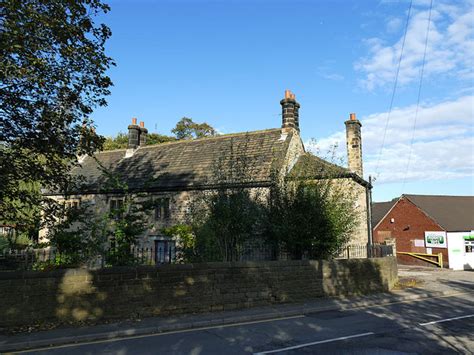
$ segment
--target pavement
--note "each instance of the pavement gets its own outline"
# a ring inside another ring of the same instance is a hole
[[[304,352],[308,347],[285,350],[285,344],[294,344],[296,337],[291,338],[291,330],[295,327],[294,322],[304,323],[304,331],[300,334],[301,341],[305,341],[303,335],[329,322],[341,318],[339,314],[351,314],[355,320],[352,324],[371,324],[376,327],[381,318],[380,314],[394,314],[394,320],[400,312],[409,314],[413,323],[419,317],[418,325],[424,320],[438,319],[453,314],[453,309],[462,310],[455,315],[474,314],[474,272],[416,267],[399,266],[399,276],[402,284],[411,284],[416,286],[385,293],[356,297],[320,299],[305,303],[280,305],[233,311],[185,315],[173,317],[160,317],[146,318],[139,322],[126,321],[110,324],[76,328],[59,328],[53,330],[7,336],[0,336],[0,352],[28,351],[40,353],[51,352],[62,353],[68,347],[68,352],[74,352],[71,347],[77,346],[77,353],[100,353],[105,350],[98,345],[85,352],[84,347],[99,344],[131,342],[156,336],[160,336],[160,345],[180,343],[179,334],[185,334],[189,347],[193,342],[188,341],[194,337],[201,341],[205,340],[211,329],[233,329],[242,332],[249,332],[245,339],[253,339],[252,327],[276,326],[289,334],[291,341],[274,342],[274,340],[255,339],[248,349],[269,351],[280,346],[280,350]],[[353,329],[347,329],[342,338],[355,334],[363,337],[365,333],[375,334],[375,329],[365,332],[357,332]],[[338,339],[336,330],[345,329],[349,324],[345,320],[342,324],[334,325],[334,333],[326,333],[327,337],[333,336]],[[145,347],[139,352],[147,353],[151,346],[153,350],[158,350],[156,343],[147,344],[144,340],[140,344]],[[330,351],[330,345],[325,343],[324,332],[316,335],[320,342]],[[469,327],[474,318],[459,319]],[[403,321],[396,321],[390,329],[397,329]],[[210,350],[218,345],[209,338]],[[320,326],[314,319],[321,321],[318,317],[326,314]],[[191,348],[181,351],[176,354],[193,352]],[[222,347],[229,346],[229,341],[224,342],[221,336]],[[410,333],[410,337],[421,336],[419,332]],[[450,302],[452,306],[448,309],[442,305]],[[379,308],[378,315],[374,317],[373,310]],[[437,313],[433,311],[431,318],[424,316],[436,309]],[[245,348],[238,348],[236,353],[242,352]],[[409,303],[411,308],[401,307]],[[406,329],[396,331],[402,334]],[[312,338],[307,339],[314,339],[315,334],[311,333]],[[349,342],[352,338],[342,339]],[[473,326],[469,334],[474,332]],[[164,339],[170,339],[168,344]],[[234,339],[232,334],[229,339]]]

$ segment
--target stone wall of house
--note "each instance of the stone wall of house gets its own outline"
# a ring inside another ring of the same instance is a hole
[[[148,221],[150,227],[140,238],[139,243],[140,247],[152,247],[156,237],[162,234],[161,231],[162,228],[172,226],[179,223],[185,223],[187,210],[192,195],[198,193],[191,191],[183,191],[179,192],[150,193],[146,198],[158,199],[167,197],[170,201],[169,205],[170,209],[170,215],[168,219],[163,217],[156,220],[154,210],[150,210]],[[83,205],[87,204],[94,212],[95,216],[102,216],[106,214],[110,211],[110,200],[123,198],[123,195],[117,194],[83,194],[85,195],[69,196],[68,201],[79,201]],[[46,242],[47,229],[40,230],[40,241]],[[62,196],[51,196],[59,202],[65,201]]]
[[[139,247],[147,248],[154,247],[154,241],[162,236],[161,228],[172,226],[181,223],[186,223],[188,210],[190,202],[193,198],[197,198],[204,192],[198,191],[183,191],[179,192],[170,192],[155,194],[150,194],[151,198],[169,198],[170,202],[170,218],[155,219],[154,211],[150,211],[148,222],[150,227],[139,239]],[[365,191],[364,187],[356,183],[351,179],[336,179],[334,185],[336,189],[340,188],[352,191],[356,196],[356,200],[354,208],[358,210],[359,221],[358,225],[351,238],[348,244],[359,245],[364,245],[368,242],[367,221],[367,208]],[[88,194],[90,195],[70,196],[68,201],[79,201],[83,204],[89,204],[95,215],[100,216],[109,212],[111,199],[116,199],[123,196],[111,194]],[[260,196],[262,198],[268,195],[268,188],[253,188],[251,194]],[[47,230],[43,229],[40,233],[40,241],[45,242]],[[56,199],[60,201],[65,200],[58,196]]]
[[[292,302],[304,302],[321,297],[363,294],[386,291],[392,288],[397,279],[397,264],[394,256],[385,258],[323,261],[293,261],[214,263],[171,265],[157,267],[127,267],[96,270],[76,269],[49,271],[0,272],[0,327],[22,326],[34,323],[96,321],[186,313],[230,310]]]
[[[155,240],[162,237],[162,228],[171,226],[181,223],[185,223],[190,201],[198,196],[203,191],[189,191],[184,191],[153,193],[148,194],[154,199],[167,198],[170,200],[170,218],[155,219],[154,211],[150,211],[148,222],[150,227],[139,239],[139,247],[149,248],[154,246]],[[365,188],[355,182],[351,179],[335,179],[335,186],[352,190],[356,195],[357,202],[355,208],[359,210],[360,219],[358,227],[349,243],[352,244],[365,245],[368,241],[366,215],[367,211]],[[68,201],[75,201],[84,204],[89,204],[91,209],[93,209],[96,216],[102,216],[110,211],[110,199],[118,199],[124,196],[117,194],[83,194],[85,195],[69,196]],[[304,151],[304,147],[298,131],[294,130],[283,160],[283,166],[282,173],[285,174],[290,170]],[[268,195],[268,188],[252,188],[253,192],[263,197]],[[46,242],[47,229],[40,230],[40,241]],[[64,201],[64,197],[60,196],[49,196],[59,201]],[[281,133],[283,137],[289,133]]]
[[[199,199],[201,195],[206,192],[195,190],[197,191],[184,191],[174,192],[152,193],[148,194],[145,198],[160,199],[165,198],[169,199],[169,203],[170,213],[169,218],[164,218],[156,219],[154,210],[149,210],[148,224],[149,228],[140,236],[138,246],[145,248],[154,247],[154,241],[163,236],[162,229],[168,227],[178,224],[186,224],[190,202],[194,199]],[[85,195],[69,196],[68,201],[80,201],[81,204],[86,204],[94,211],[94,215],[98,216],[102,216],[106,214],[110,211],[110,199],[116,199],[123,198],[123,195],[115,194],[89,194]],[[268,188],[251,188],[251,195],[256,197],[265,198],[268,194]],[[40,230],[40,241],[46,243],[47,229]],[[64,198],[60,196],[53,196],[57,201],[64,202]]]
[[[354,180],[348,178],[346,179],[337,179],[333,181],[334,189],[343,189],[347,193],[354,195],[354,209],[356,209],[358,218],[358,223],[356,228],[352,235],[348,244],[355,245],[366,245],[368,241],[367,208],[367,203],[366,188],[363,186],[355,182]]]

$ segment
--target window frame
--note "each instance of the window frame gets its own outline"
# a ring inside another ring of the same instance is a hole
[[[170,219],[171,217],[171,211],[170,204],[171,206],[171,201],[170,197],[166,196],[161,197],[155,198],[156,205],[154,211],[154,220],[157,221],[165,221]]]
[[[109,208],[109,212],[113,217],[114,220],[118,220],[122,218],[123,218],[123,211],[120,210],[123,209],[124,203],[125,202],[123,197],[111,197],[109,200],[108,204]]]

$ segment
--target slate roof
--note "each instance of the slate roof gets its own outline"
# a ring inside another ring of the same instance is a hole
[[[129,159],[125,157],[126,149],[100,152],[95,155],[96,161],[92,156],[85,157],[80,166],[72,171],[73,176],[83,176],[84,182],[80,189],[80,193],[113,192],[108,183],[98,163],[127,185],[130,191],[155,191],[178,190],[208,187],[215,182],[216,168],[218,160],[222,162],[217,170],[224,175],[229,176],[232,169],[230,161],[242,161],[249,165],[248,176],[244,180],[250,180],[252,185],[259,186],[269,183],[273,164],[281,164],[281,158],[287,150],[292,133],[281,139],[281,128],[260,131],[232,134],[193,140],[178,141],[149,146],[139,147]],[[238,177],[232,181],[239,183],[247,183]]]
[[[447,231],[467,231],[474,230],[474,196],[451,196],[429,195],[403,195],[423,211]]]
[[[405,194],[401,198],[406,198],[414,204],[443,228],[447,231],[467,231],[474,230],[474,196],[453,196],[431,195],[411,195]],[[382,220],[392,207],[400,199],[396,199],[391,201],[375,203],[372,204],[372,227],[374,227]]]
[[[305,179],[315,179],[338,178],[351,178],[363,186],[369,186],[369,183],[348,169],[328,162],[310,153],[305,153],[300,156],[288,175],[290,178]]]
[[[393,199],[395,200],[384,202],[376,202],[372,203],[371,219],[372,227],[375,228],[377,224],[381,221],[398,200],[399,199]]]

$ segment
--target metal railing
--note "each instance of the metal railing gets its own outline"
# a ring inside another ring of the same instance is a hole
[[[342,248],[336,255],[335,259],[352,259],[369,258],[390,256],[394,256],[393,247],[392,245],[377,244],[367,245],[348,245]]]
[[[71,259],[70,255],[59,252],[52,248],[44,249],[10,250],[0,254],[0,270],[26,270],[47,268],[62,265],[67,267]],[[132,247],[127,257],[129,265],[151,265],[158,266],[173,263],[183,263],[187,261],[182,250],[170,243],[167,248],[161,247]],[[253,261],[286,260],[296,259],[293,255],[282,248],[263,243],[249,243],[244,246],[235,249],[234,253],[229,260],[238,261]],[[391,245],[347,245],[336,254],[335,259],[348,259],[393,256],[393,249]],[[70,266],[82,267],[94,269],[111,266],[110,255],[116,250],[108,249],[97,255],[87,258],[79,258],[80,262],[72,262]],[[222,261],[226,259],[219,255],[209,255],[205,257],[196,257],[196,261]],[[299,259],[312,259],[309,253],[303,253]]]

